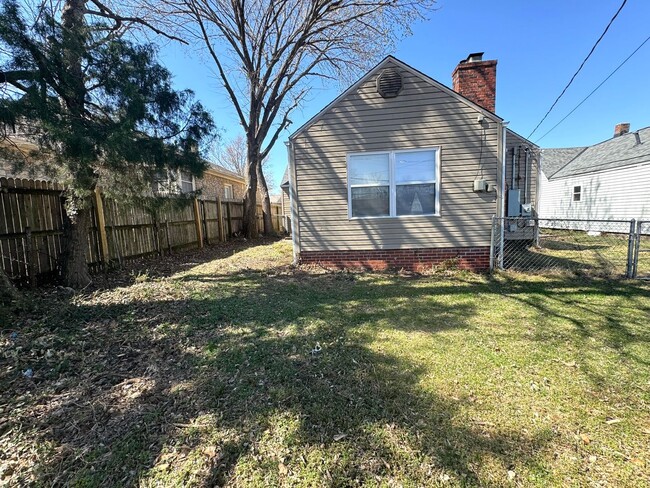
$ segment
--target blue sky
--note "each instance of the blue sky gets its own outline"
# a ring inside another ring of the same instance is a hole
[[[623,0],[438,0],[438,10],[430,15],[430,20],[413,25],[413,35],[399,43],[393,55],[444,84],[451,86],[451,73],[458,62],[472,52],[485,51],[484,59],[498,59],[496,112],[510,123],[510,128],[525,136],[531,132],[569,80]],[[537,143],[543,147],[557,147],[589,145],[611,137],[616,123],[629,121],[632,131],[650,125],[650,41],[567,120]],[[629,0],[626,5],[581,72],[545,122],[531,138],[534,142],[570,111],[650,34],[650,0]],[[161,60],[174,74],[178,88],[190,88],[214,115],[226,141],[242,133],[236,116],[209,63],[203,60],[198,49],[169,45],[161,50]],[[308,102],[294,114],[292,126],[271,152],[270,177],[278,184],[286,164],[285,141],[290,133],[315,114],[340,93],[340,86],[314,89]]]

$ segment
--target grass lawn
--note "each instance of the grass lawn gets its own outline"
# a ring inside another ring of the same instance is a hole
[[[527,241],[505,241],[504,266],[508,269],[530,272],[560,270],[586,274],[593,276],[620,278],[626,276],[628,256],[628,235],[624,233],[603,233],[599,235],[589,235],[583,231],[552,229],[541,229],[540,247],[536,247]],[[637,268],[637,277],[650,279],[650,235],[643,235],[640,240]]]
[[[139,486],[433,486],[437,485],[640,486],[650,484],[650,285],[639,282],[515,274],[490,276],[445,272],[423,276],[333,272],[289,267],[291,253],[289,241],[269,241],[251,248],[242,243],[186,254],[165,266],[151,262],[149,273],[116,273],[95,290],[72,296],[59,289],[32,295],[34,311],[17,323],[3,325],[0,346],[0,485]]]

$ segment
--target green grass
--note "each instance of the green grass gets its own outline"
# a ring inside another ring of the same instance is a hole
[[[183,271],[169,276],[150,270],[149,278],[71,298],[55,294],[33,296],[39,312],[25,319],[14,342],[3,332],[0,422],[0,477],[15,485],[266,486],[428,486],[436,485],[639,486],[650,483],[650,287],[640,282],[515,274],[489,276],[447,272],[421,277],[290,268],[291,250],[287,240],[253,247],[236,246],[234,254],[217,250],[188,259]],[[30,381],[20,373],[31,366],[35,374]]]

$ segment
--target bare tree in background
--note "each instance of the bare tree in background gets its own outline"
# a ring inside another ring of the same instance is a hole
[[[263,177],[262,164],[281,134],[291,124],[290,113],[303,102],[313,80],[345,82],[367,69],[393,48],[396,40],[410,33],[410,26],[434,9],[435,0],[166,0],[159,0],[154,6],[160,16],[160,23],[175,26],[180,37],[197,39],[203,42],[237,114],[246,138],[246,188],[243,223],[246,237],[257,237],[255,208],[258,185]],[[265,232],[270,230],[270,201],[264,198]]]
[[[216,150],[215,158],[218,163],[225,168],[245,178],[246,173],[247,155],[247,147],[246,140],[243,135],[239,135]],[[258,170],[259,189],[263,196],[273,191],[274,187],[272,180],[268,181],[261,177]],[[262,162],[261,167],[264,169],[268,168],[269,159],[268,155]]]

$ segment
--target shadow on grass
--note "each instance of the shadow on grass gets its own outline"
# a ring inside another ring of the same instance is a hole
[[[20,420],[20,430],[37,432],[43,445],[53,445],[53,453],[37,467],[42,484],[136,485],[152,475],[172,485],[190,482],[177,468],[193,459],[202,467],[192,474],[191,484],[209,486],[225,484],[237,477],[266,472],[263,484],[280,484],[287,471],[309,472],[327,485],[344,486],[390,477],[397,466],[406,477],[423,482],[443,471],[468,484],[489,484],[478,467],[489,460],[505,470],[512,465],[534,466],[553,434],[547,431],[536,435],[455,423],[454,416],[471,400],[461,395],[453,398],[421,388],[421,379],[430,372],[402,357],[382,352],[372,345],[380,328],[430,334],[466,329],[481,303],[476,294],[504,295],[573,322],[579,331],[587,331],[584,320],[564,315],[546,301],[569,302],[577,289],[582,294],[624,293],[650,296],[650,291],[612,282],[530,281],[505,278],[489,281],[450,279],[446,284],[410,282],[382,275],[323,274],[276,274],[270,270],[235,274],[187,274],[169,282],[183,289],[190,284],[215,285],[199,290],[190,289],[185,299],[153,297],[147,300],[65,306],[44,332],[54,336],[52,349],[68,348],[65,367],[52,368],[47,357],[34,362],[36,383],[50,383],[37,414]],[[640,340],[616,318],[608,333],[619,342]],[[285,452],[275,452],[278,437]],[[206,438],[215,449],[205,451]],[[449,295],[464,298],[449,302]]]

